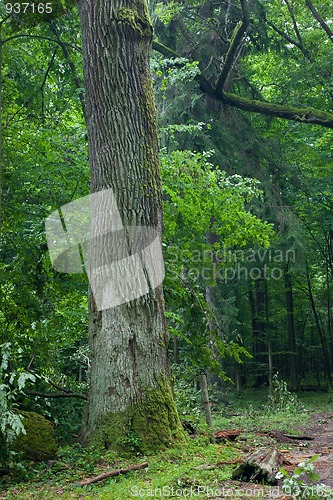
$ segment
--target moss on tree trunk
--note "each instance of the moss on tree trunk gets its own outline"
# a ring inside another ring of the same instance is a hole
[[[91,443],[98,448],[112,448],[121,451],[138,451],[143,452],[160,450],[161,448],[170,446],[177,440],[182,439],[183,435],[183,430],[180,424],[177,412],[174,407],[173,396],[170,387],[170,381],[161,378],[157,388],[153,389],[147,389],[147,392],[142,394],[141,400],[136,402],[133,406],[129,406],[126,410],[114,413],[110,412],[106,415],[101,417],[99,422],[91,436]]]

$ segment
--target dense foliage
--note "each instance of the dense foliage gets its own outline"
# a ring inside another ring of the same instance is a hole
[[[149,2],[156,28],[152,64],[160,126],[164,213],[163,243],[166,275],[164,285],[171,355],[178,384],[176,394],[193,392],[193,408],[197,405],[195,384],[199,373],[205,372],[223,395],[251,386],[269,386],[273,395],[275,371],[293,388],[328,386],[332,384],[333,330],[332,304],[333,268],[332,194],[333,190],[332,107],[332,23],[328,4],[303,3],[297,0],[237,2],[202,0]],[[78,14],[70,2],[60,2],[53,17],[9,15],[1,4],[0,100],[2,125],[0,135],[0,318],[1,340],[0,386],[0,438],[10,444],[23,427],[17,410],[38,412],[52,420],[59,443],[77,440],[86,398],[90,363],[87,330],[87,281],[86,276],[61,274],[52,269],[47,249],[44,225],[45,218],[60,206],[89,193],[89,175]],[[2,460],[9,462],[7,450]]]

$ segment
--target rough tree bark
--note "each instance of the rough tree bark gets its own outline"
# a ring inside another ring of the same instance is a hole
[[[91,176],[91,193],[99,192],[111,188],[114,193],[124,228],[135,226],[154,227],[160,232],[162,224],[158,140],[156,113],[149,64],[150,48],[153,32],[145,0],[80,0],[79,7],[82,28],[86,108]],[[90,388],[86,414],[82,432],[82,441],[104,447],[121,448],[129,435],[135,436],[144,449],[154,449],[169,444],[182,435],[182,429],[174,404],[168,355],[168,339],[164,313],[163,290],[159,287],[139,298],[112,308],[98,311],[92,293],[89,298],[89,332],[91,356]]]

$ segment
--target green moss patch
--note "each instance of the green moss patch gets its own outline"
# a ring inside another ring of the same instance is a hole
[[[90,443],[99,448],[109,449],[110,448],[122,451],[137,452],[156,451],[170,446],[178,440],[182,439],[184,435],[172,395],[169,381],[161,379],[157,388],[148,391],[142,397],[140,401],[125,411],[116,413],[110,413],[101,419],[90,439]]]
[[[19,413],[24,417],[23,422],[26,432],[26,434],[21,434],[16,438],[14,446],[15,451],[22,452],[24,459],[31,459],[37,461],[42,461],[55,458],[57,451],[57,445],[53,436],[53,431],[51,423],[43,416],[33,412],[20,411]]]

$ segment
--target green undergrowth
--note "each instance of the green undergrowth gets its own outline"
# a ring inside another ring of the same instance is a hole
[[[220,405],[213,410],[214,420],[214,426],[219,428],[232,429],[242,429],[247,432],[256,431],[269,431],[274,430],[297,434],[298,428],[309,425],[311,421],[311,414],[319,412],[333,412],[333,395],[329,392],[304,392],[275,395],[275,400],[270,401],[268,393],[268,390],[248,390],[243,392],[240,397],[234,394],[230,394],[228,399],[230,404],[227,406]]]
[[[56,498],[61,495],[61,498],[100,498],[119,500],[133,498],[152,498],[151,492],[163,490],[165,499],[173,492],[181,490],[194,491],[197,487],[210,485],[216,488],[223,481],[230,479],[233,465],[227,464],[238,458],[239,454],[238,448],[225,444],[211,444],[208,435],[198,435],[194,440],[189,438],[184,442],[161,453],[147,456],[138,456],[126,459],[113,452],[105,453],[102,457],[92,449],[83,449],[78,445],[60,449],[58,460],[50,463],[37,465],[24,463],[21,482],[16,475],[17,484],[13,484],[15,477],[7,478],[8,483],[3,479],[0,491],[0,498],[12,499],[17,498]],[[126,474],[121,476],[110,478],[105,481],[82,487],[78,483],[85,479],[113,469],[125,468],[130,464],[136,464],[148,462],[148,468]],[[217,467],[208,470],[200,467],[213,464]],[[205,498],[200,494],[197,498]]]
[[[0,477],[0,499],[59,498],[95,498],[121,500],[136,498],[166,498],[186,496],[204,499],[209,497],[204,493],[200,494],[196,489],[203,487],[215,490],[230,480],[235,462],[241,452],[254,447],[274,445],[274,439],[264,433],[270,431],[282,431],[295,434],[303,427],[309,426],[312,413],[333,412],[333,398],[331,393],[299,393],[289,396],[285,390],[276,391],[274,402],[270,400],[266,390],[244,391],[240,397],[233,393],[228,394],[229,405],[213,404],[213,430],[241,429],[242,433],[234,443],[210,443],[211,433],[204,422],[203,416],[195,409],[198,403],[195,397],[189,406],[188,399],[178,406],[181,419],[192,423],[196,429],[195,438],[189,438],[167,450],[152,454],[138,454],[135,437],[127,436],[128,453],[122,455],[118,452],[105,451],[102,455],[93,448],[85,449],[78,444],[60,448],[57,459],[44,463],[22,462],[13,467],[11,475]],[[140,464],[148,461],[148,468],[129,473],[87,486],[79,486],[81,481],[110,470],[124,468],[131,464]],[[289,404],[284,404],[284,398],[289,398]]]

